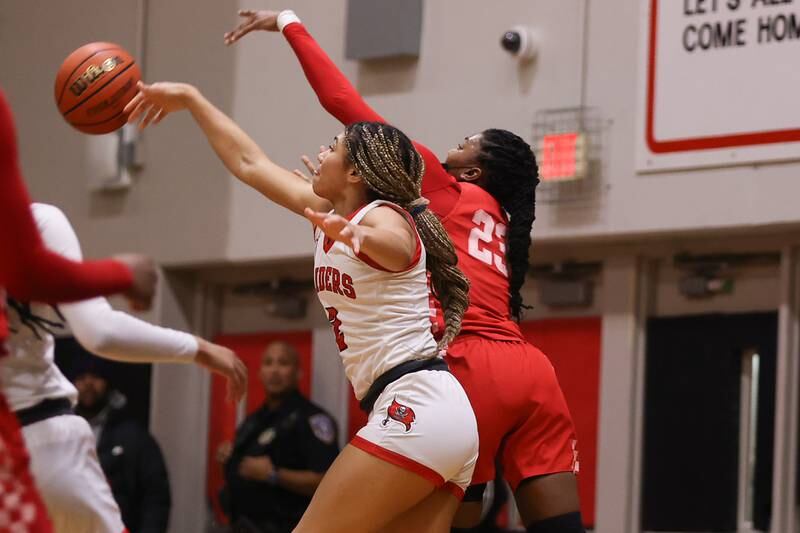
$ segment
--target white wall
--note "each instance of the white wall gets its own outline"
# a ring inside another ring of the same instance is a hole
[[[701,231],[713,228],[749,227],[787,222],[798,223],[800,217],[792,199],[798,189],[796,177],[800,171],[798,163],[732,167],[696,171],[674,172],[644,176],[635,174],[635,112],[639,77],[644,73],[637,72],[640,5],[643,1],[615,0],[591,5],[588,39],[587,103],[600,109],[606,117],[612,119],[608,156],[608,179],[610,188],[598,219],[593,224],[557,227],[548,213],[536,223],[539,237],[550,239],[575,235],[617,235],[658,231],[692,230]],[[787,102],[775,102],[775,106],[784,106]]]
[[[346,0],[319,2],[300,0],[290,3],[315,38],[367,98],[368,102],[383,116],[442,155],[467,135],[492,126],[507,128],[527,134],[535,108],[578,105],[580,97],[581,0],[562,0],[555,2],[503,1],[501,9],[495,4],[474,0],[455,2],[429,1],[424,3],[422,51],[418,61],[399,60],[367,64],[344,60]],[[288,43],[278,34],[251,35],[237,45],[237,65],[234,116],[268,153],[290,168],[297,168],[301,153],[312,154],[342,129],[340,125],[328,117],[315,98]],[[311,254],[308,225],[278,211],[244,188],[233,188],[228,254],[233,260]],[[523,70],[498,47],[502,32],[517,23],[541,23],[547,47],[559,53],[545,53],[537,64]]]
[[[73,130],[61,119],[53,101],[53,85],[59,64],[72,50],[88,42],[103,40],[119,43],[137,56],[137,1],[86,1],[78,8],[70,2],[4,2],[0,18],[0,84],[7,93],[16,115],[23,170],[34,199],[58,205],[70,216],[89,256],[129,250],[147,252],[164,262],[204,262],[224,257],[230,181],[187,117],[178,117],[145,134],[142,144],[145,166],[130,192],[113,194],[90,194],[87,187],[93,173],[86,156],[90,138]],[[148,79],[181,79],[199,84],[224,109],[230,108],[232,57],[221,43],[221,36],[233,18],[230,7],[218,2],[204,3],[200,9],[190,0],[149,3],[146,56],[142,62]]]
[[[540,204],[535,236],[543,247],[596,237],[617,240],[643,234],[705,231],[712,228],[739,229],[800,222],[794,203],[796,163],[637,175],[634,170],[638,60],[640,3],[618,0],[588,7],[588,32],[584,33],[585,0],[550,2],[506,1],[500,6],[476,0],[425,2],[422,51],[419,61],[401,60],[361,64],[343,59],[346,0],[297,0],[290,5],[378,111],[441,154],[465,135],[495,125],[528,135],[537,110],[580,105],[582,96],[608,121],[603,155],[606,189],[598,201],[574,205]],[[18,116],[24,168],[35,198],[61,205],[72,218],[90,253],[99,254],[125,248],[147,251],[166,263],[181,264],[290,258],[310,255],[307,224],[229,179],[187,116],[173,117],[146,134],[142,146],[146,166],[131,192],[111,197],[86,193],[90,172],[84,156],[86,138],[70,130],[58,117],[49,92],[58,63],[72,49],[88,40],[110,39],[132,48],[136,42],[135,2],[92,3],[79,10],[42,0],[15,4],[0,17],[0,62],[5,86]],[[254,34],[230,49],[221,44],[221,34],[235,23],[235,4],[180,2],[149,2],[145,66],[148,80],[175,79],[195,83],[224,110],[229,111],[275,160],[291,168],[299,166],[298,156],[328,141],[341,127],[319,108],[285,40],[277,34]],[[541,33],[540,57],[532,66],[522,68],[497,46],[502,31],[515,24],[530,24]],[[581,83],[585,58],[585,86]]]
[[[639,87],[638,59],[640,3],[629,0],[572,0],[528,1],[430,0],[425,2],[422,54],[419,60],[363,64],[343,60],[345,0],[295,0],[290,5],[381,114],[441,154],[468,134],[490,126],[508,128],[528,136],[537,110],[580,105],[582,97],[608,121],[603,155],[606,190],[596,202],[559,206],[539,204],[533,257],[608,259],[593,310],[604,313],[600,448],[608,450],[599,456],[598,532],[635,530],[636,478],[635,443],[639,331],[643,319],[638,281],[641,254],[666,260],[681,249],[681,241],[666,236],[728,235],[724,247],[713,239],[693,245],[692,251],[761,249],[758,238],[743,240],[738,235],[757,231],[764,235],[797,227],[800,211],[796,209],[798,163],[790,163],[639,175],[635,173],[636,104]],[[17,115],[24,170],[34,198],[59,205],[70,215],[90,256],[126,249],[147,251],[163,262],[197,267],[204,264],[238,265],[311,256],[309,224],[278,209],[229,178],[187,116],[173,117],[146,134],[142,145],[146,166],[132,191],[108,198],[86,192],[90,172],[85,157],[86,139],[63,124],[52,102],[52,82],[60,62],[73,48],[91,40],[112,40],[132,49],[135,42],[135,2],[82,1],[80,11],[69,3],[5,0],[0,11],[0,83],[7,92]],[[149,2],[146,67],[149,80],[172,79],[196,83],[208,97],[236,119],[276,161],[294,169],[301,153],[312,153],[341,128],[320,109],[283,37],[258,34],[229,49],[221,44],[222,33],[233,25],[237,7],[254,7],[251,2]],[[198,484],[206,418],[204,376],[163,367],[154,374],[154,409],[154,427],[176,469],[173,486],[181,490],[173,531],[196,531],[203,503]],[[769,308],[781,293],[772,270],[759,272],[736,287],[750,297],[687,304],[674,294],[674,272],[655,279],[657,314]],[[210,326],[180,306],[194,301],[201,285],[165,301],[160,320],[207,333],[285,328],[264,316],[257,303],[227,301],[216,324]],[[502,30],[519,23],[535,26],[542,34],[540,57],[534,65],[522,69],[497,46]],[[325,320],[311,300],[308,324],[322,335]],[[181,455],[186,430],[202,444],[189,455]],[[797,241],[786,233],[771,250]],[[218,270],[216,281],[225,281],[231,270]],[[531,318],[550,315],[538,305]],[[584,13],[588,6],[588,32],[584,32]],[[172,424],[186,413],[179,431]],[[326,394],[334,400],[339,392],[333,388]]]
[[[642,175],[635,173],[636,104],[640,83],[638,70],[640,6],[636,1],[614,0],[589,7],[587,33],[583,33],[583,16],[588,4],[581,0],[553,2],[503,2],[502,8],[476,0],[458,2],[425,2],[422,53],[418,62],[398,61],[363,65],[343,59],[344,0],[319,4],[301,0],[292,4],[311,32],[379,112],[441,155],[466,134],[491,126],[507,128],[528,136],[536,111],[581,104],[582,47],[586,38],[585,104],[596,108],[605,122],[603,161],[605,190],[596,201],[574,205],[539,205],[535,231],[538,243],[545,246],[598,237],[615,240],[655,233],[702,232],[714,229],[750,230],[756,227],[800,222],[793,200],[800,165],[793,163],[732,167]],[[235,115],[264,146],[273,146],[282,164],[297,166],[294,154],[311,151],[339,128],[323,116],[287,45],[278,35],[262,35],[240,43]],[[232,259],[303,254],[306,230],[302,224],[285,225],[288,220],[259,205],[259,199],[245,190],[234,190],[229,252]],[[503,30],[517,23],[528,23],[541,33],[540,57],[532,67],[521,68],[498,47],[498,39]],[[246,237],[252,227],[282,227],[282,234],[268,239]],[[297,130],[287,127],[293,122],[304,125]]]

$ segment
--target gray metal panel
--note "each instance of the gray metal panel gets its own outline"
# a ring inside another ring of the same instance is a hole
[[[398,57],[415,57],[419,56],[422,24],[422,0],[349,0],[347,13],[346,58],[359,60]]]

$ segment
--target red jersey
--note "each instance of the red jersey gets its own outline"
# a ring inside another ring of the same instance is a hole
[[[42,241],[33,219],[30,208],[30,200],[19,169],[16,138],[12,114],[4,93],[0,89],[0,356],[3,352],[3,341],[7,335],[7,324],[5,314],[5,288],[9,295],[21,300],[54,303],[79,300],[128,290],[133,283],[132,274],[126,266],[114,260],[78,262],[70,261],[46,249]]]
[[[522,334],[510,315],[509,288],[505,256],[505,234],[508,218],[498,202],[486,191],[475,185],[457,182],[454,177],[447,173],[433,152],[425,146],[415,141],[414,145],[423,157],[426,167],[422,185],[422,193],[430,202],[429,208],[439,217],[454,244],[458,257],[458,266],[471,282],[469,294],[470,303],[462,322],[462,334],[473,334],[497,340],[522,340]],[[344,125],[360,121],[387,122],[370,107],[300,23],[294,21],[283,28],[283,33],[296,54],[307,78],[324,108]],[[434,333],[442,326],[441,313],[436,310]]]
[[[522,340],[522,335],[517,323],[510,317],[508,273],[505,254],[506,232],[508,217],[496,199],[480,187],[469,183],[460,183],[460,198],[448,215],[442,218],[442,222],[455,247],[458,257],[458,266],[470,281],[470,304],[463,317],[461,333],[478,335],[495,340]]]

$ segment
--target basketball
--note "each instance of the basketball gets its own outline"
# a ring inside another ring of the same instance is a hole
[[[64,61],[59,69],[55,82],[54,93],[56,104],[61,114],[70,125],[82,132],[92,134],[105,134],[116,130],[125,124],[127,116],[122,112],[125,105],[133,98],[137,91],[136,85],[141,78],[141,72],[133,57],[124,49],[116,44],[105,42],[94,42],[83,46],[71,53]]]

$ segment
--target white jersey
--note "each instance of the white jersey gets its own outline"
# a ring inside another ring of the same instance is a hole
[[[58,333],[66,332],[67,323],[78,341],[85,349],[111,359],[132,362],[191,362],[197,351],[197,341],[192,335],[149,324],[112,308],[104,298],[93,299],[57,306],[63,318],[59,316],[54,307],[41,304],[15,304],[7,308],[10,332],[6,345],[8,354],[0,359],[0,383],[12,410],[17,411],[34,405],[45,399],[67,398],[74,404],[77,398],[77,390],[63,375],[54,363],[54,337],[48,330]],[[50,250],[72,260],[82,260],[80,244],[67,218],[57,207],[41,204],[32,204],[32,213],[45,246]]]
[[[63,375],[54,363],[54,337],[42,328],[43,320],[57,324],[62,322],[52,307],[40,304],[26,305],[22,313],[30,318],[26,324],[17,310],[13,308],[8,309],[10,335],[6,344],[7,356],[0,360],[0,376],[2,380],[2,386],[10,407],[14,411],[30,407],[47,398],[67,398],[74,404],[77,399],[77,390]]]
[[[327,238],[318,228],[315,232],[316,243],[314,269],[315,289],[332,325],[346,374],[352,385],[358,399],[363,398],[374,380],[385,372],[403,362],[437,356],[437,345],[431,333],[430,313],[425,250],[416,231],[417,251],[410,267],[403,272],[391,272],[381,267],[362,253],[358,257],[348,245]],[[356,211],[349,220],[357,225],[369,211],[381,205],[391,206],[406,216],[413,228],[413,222],[406,212],[397,206],[386,201],[375,201]]]

